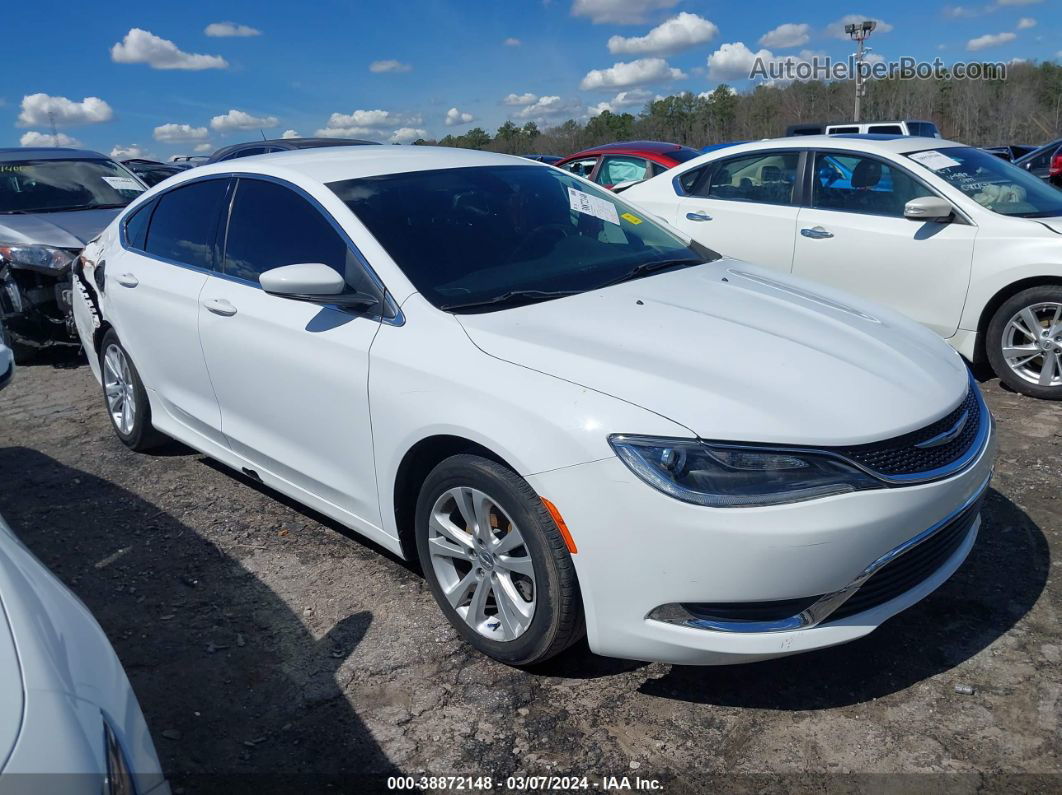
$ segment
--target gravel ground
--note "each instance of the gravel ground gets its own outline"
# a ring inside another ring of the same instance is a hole
[[[241,781],[255,791],[365,791],[388,775],[492,775],[499,791],[510,774],[588,775],[590,788],[608,789],[604,775],[657,780],[666,792],[742,789],[749,791],[1059,791],[1062,787],[1062,588],[1059,581],[1062,523],[1062,406],[1014,395],[992,380],[981,384],[1001,432],[999,463],[981,537],[964,567],[936,593],[855,644],[782,660],[730,668],[690,668],[600,659],[583,646],[533,672],[511,669],[470,652],[443,620],[421,578],[409,566],[331,522],[176,444],[153,455],[131,454],[112,433],[89,368],[58,354],[21,370],[0,399],[0,511],[24,540],[93,610],[122,659],[151,728],[166,772],[177,792],[234,791]]]

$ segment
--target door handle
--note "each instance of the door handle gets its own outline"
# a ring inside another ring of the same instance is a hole
[[[812,228],[802,228],[800,231],[801,235],[813,239],[824,239],[834,237],[833,233],[829,232],[821,226],[817,226]]]
[[[224,299],[213,299],[203,302],[203,306],[209,311],[215,314],[223,316],[234,316],[237,312],[237,308],[228,301]]]
[[[704,211],[698,211],[696,212],[687,212],[685,217],[689,220],[694,221],[709,221],[714,219]]]
[[[124,273],[117,276],[116,279],[120,285],[130,288],[136,287],[139,282],[133,273]]]

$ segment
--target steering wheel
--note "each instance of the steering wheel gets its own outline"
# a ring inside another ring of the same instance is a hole
[[[556,222],[552,222],[538,226],[520,239],[515,246],[511,255],[514,258],[532,243],[540,239],[544,239],[546,233],[557,233],[553,238],[556,242],[570,236],[575,232],[570,223]]]

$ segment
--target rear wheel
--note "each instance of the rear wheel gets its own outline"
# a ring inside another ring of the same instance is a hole
[[[486,655],[510,665],[529,665],[542,662],[562,652],[582,635],[583,627],[580,598],[572,558],[549,512],[527,482],[506,467],[477,455],[456,455],[442,462],[429,474],[419,495],[416,518],[416,538],[420,561],[431,590],[443,613],[466,641]]]
[[[106,409],[116,435],[125,445],[138,452],[149,450],[165,442],[167,438],[151,425],[150,407],[145,389],[137,371],[113,329],[107,331],[101,344],[100,365]]]
[[[1003,303],[992,318],[987,330],[986,351],[993,369],[1003,382],[1018,392],[1044,399],[1062,399],[1062,286],[1040,286],[1024,290]]]

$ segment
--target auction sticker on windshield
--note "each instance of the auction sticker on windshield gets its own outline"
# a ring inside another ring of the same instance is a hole
[[[568,187],[568,191],[571,209],[576,211],[614,224],[619,225],[619,216],[615,206],[610,202],[593,196],[587,193]]]
[[[103,176],[102,179],[112,188],[116,190],[128,190],[142,192],[145,188],[130,177],[121,177]]]
[[[959,161],[953,159],[936,150],[927,151],[911,154],[910,158],[932,170],[936,171],[960,165]]]

